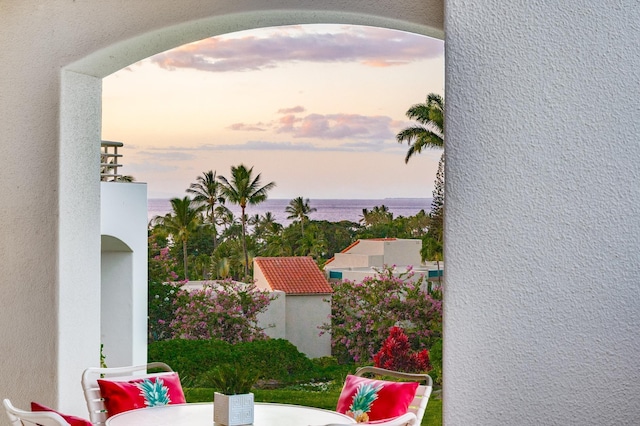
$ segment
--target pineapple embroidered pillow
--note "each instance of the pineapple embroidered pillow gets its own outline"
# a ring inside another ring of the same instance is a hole
[[[139,377],[128,380],[107,380],[99,379],[98,383],[102,397],[109,417],[122,412],[134,409],[173,404],[181,404],[186,402],[178,374],[174,373],[163,373],[147,377]]]
[[[339,398],[336,410],[353,418],[359,423],[387,419],[405,414],[414,398],[418,386],[418,382],[393,382],[369,379],[348,374]]]

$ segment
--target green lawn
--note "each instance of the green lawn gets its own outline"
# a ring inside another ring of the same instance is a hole
[[[261,389],[253,391],[256,402],[269,402],[294,404],[329,409],[335,409],[340,392],[339,388],[321,392],[315,392],[298,390],[282,389],[276,389],[270,390]],[[438,398],[430,398],[425,415],[421,424],[423,426],[442,426],[442,401]],[[186,388],[185,395],[188,402],[205,402],[212,401],[213,397],[213,390],[202,388]]]

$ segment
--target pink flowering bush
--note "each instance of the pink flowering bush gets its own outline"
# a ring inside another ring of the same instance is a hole
[[[440,287],[435,287],[430,291],[424,286],[422,277],[413,280],[414,273],[410,267],[408,272],[394,276],[394,267],[385,267],[374,276],[366,278],[361,282],[341,281],[333,284],[332,309],[329,322],[320,327],[322,333],[331,332],[333,354],[342,362],[366,363],[371,361],[373,356],[380,348],[393,326],[401,324],[413,349],[429,347],[433,341],[441,336],[442,325],[442,304]]]
[[[418,351],[413,351],[406,335],[400,327],[394,326],[389,331],[389,335],[383,344],[381,350],[373,356],[374,366],[390,370],[412,373],[419,373],[428,372],[431,368],[429,357],[429,352],[425,349]]]
[[[183,281],[173,282],[179,277],[174,271],[177,262],[170,254],[169,248],[159,248],[156,242],[150,237],[149,247],[148,304],[148,342],[170,339],[173,333],[170,327],[170,324],[174,317],[174,303],[179,289],[185,282]]]
[[[192,339],[219,339],[232,344],[266,338],[264,330],[257,325],[257,315],[266,310],[272,298],[269,292],[258,290],[254,283],[246,284],[228,280],[206,283],[203,289],[189,291],[181,289],[178,293],[175,303],[174,317],[170,324],[173,334],[173,338]]]

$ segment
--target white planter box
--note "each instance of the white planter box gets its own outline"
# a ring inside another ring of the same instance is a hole
[[[254,417],[254,397],[253,393],[234,395],[227,395],[216,392],[214,394],[214,423],[220,425],[229,426],[252,425]]]

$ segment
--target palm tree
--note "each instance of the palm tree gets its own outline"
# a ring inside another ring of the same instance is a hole
[[[365,208],[362,211],[362,215],[360,221],[364,225],[368,227],[384,223],[388,223],[393,220],[393,213],[389,211],[388,207],[384,205],[379,206],[374,206],[372,210],[369,210]]]
[[[157,216],[152,220],[171,235],[174,242],[182,241],[184,274],[185,280],[188,280],[187,255],[187,242],[191,233],[197,227],[201,212],[205,206],[196,203],[187,196],[182,199],[178,198],[174,198],[170,200],[172,211],[164,216]]]
[[[409,118],[417,121],[421,124],[405,128],[396,135],[397,142],[401,144],[406,141],[409,146],[405,159],[406,164],[414,154],[419,153],[426,148],[444,148],[444,99],[439,95],[432,93],[428,95],[425,103],[416,104],[412,106],[407,110],[406,115]]]
[[[267,199],[267,192],[275,186],[275,182],[270,182],[262,187],[260,182],[261,174],[259,174],[254,178],[252,175],[253,171],[253,167],[248,169],[242,163],[240,166],[231,166],[231,178],[229,180],[223,176],[218,177],[222,185],[222,193],[229,202],[240,205],[241,211],[242,233],[242,245],[244,256],[244,261],[245,277],[248,277],[249,262],[246,244],[246,218],[245,210],[247,205],[255,205]]]
[[[303,197],[298,197],[290,201],[289,205],[285,208],[285,212],[290,214],[286,219],[298,219],[300,220],[302,235],[304,235],[304,222],[309,219],[307,215],[318,210],[315,208],[311,208],[309,199],[303,199]]]
[[[426,103],[413,105],[406,113],[407,117],[418,121],[421,125],[408,127],[397,134],[396,138],[399,143],[406,141],[410,145],[405,160],[406,164],[415,153],[419,153],[425,148],[444,148],[444,99],[439,95],[431,93],[427,97]],[[428,236],[433,242],[423,242],[423,249],[422,253],[423,259],[432,258],[438,261],[442,256],[442,248],[444,204],[445,197],[444,188],[444,151],[440,159],[437,172],[430,217],[431,218],[428,232]]]
[[[256,215],[250,219],[249,223],[254,225],[253,234],[257,242],[264,243],[267,237],[276,233],[280,232],[282,225],[275,221],[275,216],[271,212],[267,212],[262,216]]]
[[[213,247],[215,251],[217,244],[217,234],[215,213],[216,205],[218,203],[222,205],[225,203],[225,199],[222,195],[220,182],[216,179],[216,172],[210,170],[197,177],[197,182],[190,185],[186,192],[195,195],[193,200],[206,206],[207,214],[208,219],[213,231]]]

